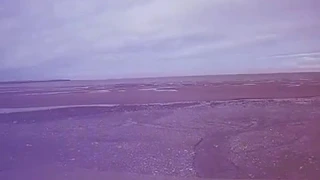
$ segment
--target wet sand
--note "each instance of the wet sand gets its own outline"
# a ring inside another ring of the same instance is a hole
[[[154,179],[318,179],[320,175],[320,145],[318,141],[320,134],[320,73],[307,73],[305,74],[290,74],[217,77],[213,76],[204,77],[168,78],[119,81],[81,81],[20,84],[0,84],[0,179]]]

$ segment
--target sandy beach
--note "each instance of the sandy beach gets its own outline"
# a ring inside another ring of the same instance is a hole
[[[221,179],[317,179],[320,175],[320,145],[318,141],[320,134],[320,73],[296,73],[291,74],[212,76],[95,81],[79,81],[0,84],[0,179],[32,180],[53,179]]]

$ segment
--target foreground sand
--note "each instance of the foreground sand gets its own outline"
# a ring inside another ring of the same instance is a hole
[[[158,80],[158,84],[147,82],[94,84],[71,84],[3,85],[0,96],[0,179],[36,180],[49,179],[200,179],[263,179],[318,179],[320,175],[320,144],[318,143],[320,135],[320,74],[299,75],[295,74],[285,78],[281,76],[254,80],[243,79],[237,80],[233,79],[215,83],[208,76],[206,81],[190,79],[186,82]]]

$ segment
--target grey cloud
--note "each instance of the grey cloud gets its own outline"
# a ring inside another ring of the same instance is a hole
[[[103,78],[151,75],[187,75],[203,73],[209,74],[246,72],[253,69],[257,72],[262,68],[287,69],[293,68],[300,57],[275,58],[274,55],[318,52],[320,43],[316,37],[320,37],[319,9],[319,0],[284,0],[280,1],[248,0],[140,0],[94,0],[90,1],[80,0],[58,0],[54,1],[44,0],[1,0],[0,7],[5,7],[0,10],[0,70],[3,77],[12,77],[4,74],[13,73],[32,78],[42,73],[47,73],[46,77],[66,76],[72,78]],[[12,75],[13,79],[21,78]]]

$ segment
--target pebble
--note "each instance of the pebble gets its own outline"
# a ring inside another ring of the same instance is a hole
[[[99,142],[92,142],[92,145],[99,145]]]

